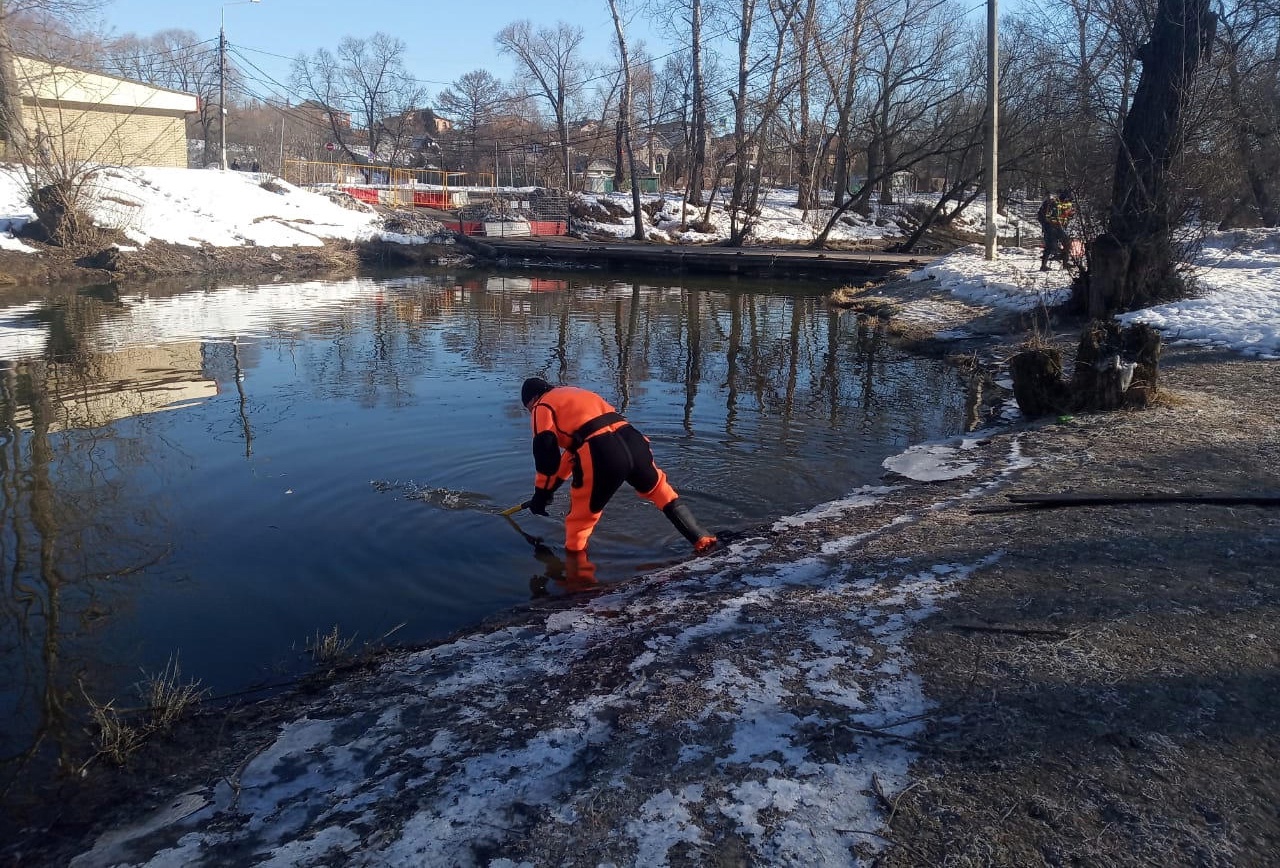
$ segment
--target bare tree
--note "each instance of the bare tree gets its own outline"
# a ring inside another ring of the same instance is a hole
[[[798,110],[798,130],[794,150],[799,166],[799,181],[796,206],[804,211],[813,207],[816,201],[815,182],[815,155],[813,151],[810,101],[812,80],[811,71],[811,61],[816,33],[818,7],[816,0],[806,0],[804,12],[794,23],[794,38],[796,45],[799,101]]]
[[[480,140],[483,131],[493,132],[491,127],[496,116],[508,100],[502,85],[491,73],[480,68],[462,75],[436,97],[436,106],[453,121],[455,134],[463,139],[466,150],[465,166],[473,171],[479,166]]]
[[[636,174],[636,166],[634,146],[631,133],[632,121],[633,78],[625,32],[617,0],[607,0],[614,25],[618,51],[621,62],[623,83],[619,106],[619,119],[622,141],[628,169],[632,195],[634,230],[633,237],[636,241],[645,239],[639,184],[639,180]]]
[[[1028,167],[1037,192],[1070,184],[1085,200],[1102,203],[1111,195],[1106,180],[1136,83],[1138,49],[1150,30],[1155,0],[1051,0],[1014,17],[1025,25],[1017,29],[1018,40],[1036,45],[1035,71],[1043,83],[1043,144],[1039,168]]]
[[[1223,223],[1229,225],[1248,212],[1266,227],[1280,226],[1280,205],[1277,201],[1277,184],[1280,180],[1280,8],[1273,3],[1242,2],[1229,5],[1219,0],[1217,44],[1222,72],[1220,90],[1225,98],[1219,103],[1224,108],[1226,132],[1223,151],[1234,151],[1236,165],[1225,198],[1232,203],[1223,216]],[[1222,167],[1219,162],[1215,167],[1219,174]]]
[[[0,0],[0,137],[11,150],[20,154],[26,146],[26,138],[14,66],[14,25],[26,18],[30,20],[52,19],[58,21],[83,20],[88,13],[102,6],[102,0]]]
[[[651,19],[677,43],[684,46],[684,51],[673,57],[680,71],[681,95],[678,117],[685,129],[685,140],[682,144],[685,158],[686,202],[695,205],[700,204],[707,181],[706,175],[709,162],[707,72],[707,50],[704,32],[711,18],[717,14],[722,3],[702,0],[652,0],[650,7]],[[669,58],[667,73],[676,72]]]
[[[199,39],[193,31],[169,29],[144,38],[129,34],[110,41],[105,47],[101,57],[100,68],[110,74],[197,95],[199,102],[193,125],[204,145],[204,154],[210,154],[218,115],[219,59],[217,45]],[[226,75],[228,87],[235,87],[242,76],[234,64],[228,63]]]
[[[547,101],[556,126],[566,187],[571,186],[572,171],[568,125],[572,103],[580,96],[583,85],[582,62],[580,55],[584,35],[581,28],[561,21],[554,29],[545,27],[535,29],[529,20],[521,20],[507,25],[494,37],[499,51],[514,57],[531,77],[538,95]]]
[[[854,0],[852,8],[839,7],[837,13],[825,30],[832,35],[817,39],[816,46],[818,59],[829,91],[833,94],[836,114],[833,182],[835,207],[843,206],[851,190],[851,169],[854,157],[855,113],[859,77],[863,67],[863,41],[870,0]]]
[[[734,173],[728,208],[730,216],[730,233],[727,243],[733,246],[741,245],[748,236],[758,210],[761,172],[767,143],[765,134],[771,127],[781,105],[794,85],[794,79],[784,82],[782,78],[789,35],[799,7],[799,0],[771,0],[767,7],[773,33],[760,37],[764,53],[752,60],[753,35],[757,10],[757,0],[741,0],[738,12],[738,59],[736,87],[730,91],[734,113],[733,150]],[[769,70],[764,87],[751,88],[753,70],[758,67]]]
[[[872,194],[878,190],[882,202],[891,201],[892,179],[896,172],[909,170],[933,159],[970,147],[973,125],[962,120],[967,104],[963,96],[978,87],[981,65],[964,63],[962,32],[956,25],[955,8],[946,0],[908,5],[892,0],[867,17],[865,82],[870,98],[865,108],[865,132],[867,160],[866,179],[854,196],[836,207],[812,246],[823,247],[837,220],[850,208],[867,209]]]
[[[426,101],[427,92],[408,72],[404,63],[406,47],[402,40],[378,31],[369,38],[344,37],[335,54],[321,48],[310,57],[299,55],[293,63],[293,84],[298,90],[327,108],[331,133],[340,149],[351,159],[358,162],[381,160],[393,165],[400,162],[412,129],[408,116]],[[353,124],[349,128],[344,122],[349,116]]]

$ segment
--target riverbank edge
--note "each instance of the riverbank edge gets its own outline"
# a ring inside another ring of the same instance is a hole
[[[199,276],[213,280],[221,278],[267,277],[351,276],[363,268],[407,268],[429,266],[464,258],[465,254],[455,246],[440,244],[406,244],[377,239],[364,241],[326,240],[315,246],[261,247],[252,245],[225,247],[179,245],[155,240],[138,247],[125,244],[94,245],[78,248],[68,248],[22,239],[34,252],[0,249],[0,287],[26,288],[53,284],[86,286],[162,277]]]

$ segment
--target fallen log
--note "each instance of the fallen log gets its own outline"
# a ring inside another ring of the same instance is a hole
[[[1143,493],[1072,493],[1007,494],[1006,498],[1012,503],[1033,508],[1128,504],[1190,503],[1194,504],[1280,506],[1280,494],[1261,493],[1251,494],[1241,494],[1206,492],[1168,493],[1149,492]]]

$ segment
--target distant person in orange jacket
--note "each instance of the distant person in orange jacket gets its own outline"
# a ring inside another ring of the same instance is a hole
[[[700,527],[654,460],[648,440],[606,401],[590,390],[569,386],[554,386],[538,377],[524,380],[520,399],[532,418],[535,491],[526,505],[533,513],[545,516],[554,492],[567,479],[571,479],[570,510],[566,520],[565,547],[568,553],[585,552],[589,538],[608,502],[625,481],[638,495],[657,506],[700,555],[716,546],[717,538]]]

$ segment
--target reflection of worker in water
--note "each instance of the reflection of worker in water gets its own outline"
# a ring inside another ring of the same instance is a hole
[[[545,516],[555,491],[564,480],[572,478],[569,513],[566,519],[565,547],[567,555],[585,552],[589,538],[607,503],[625,481],[640,495],[658,507],[700,555],[716,545],[716,537],[701,528],[667,480],[666,474],[655,464],[648,440],[600,396],[588,390],[569,386],[553,386],[541,378],[529,378],[522,384],[521,401],[532,415],[535,491],[527,506],[534,513]]]
[[[535,546],[534,556],[544,565],[544,572],[532,578],[530,584],[531,592],[534,597],[549,595],[549,583],[554,580],[560,584],[565,592],[576,593],[594,589],[599,586],[596,577],[596,565],[588,559],[586,552],[568,551],[563,561],[555,555],[553,551],[544,545],[539,544]]]

